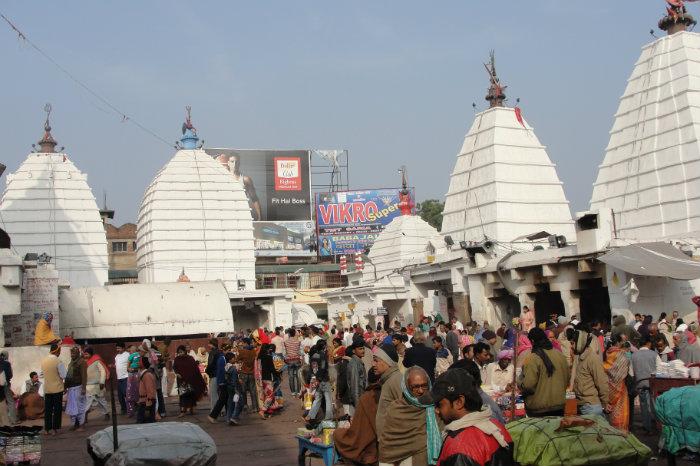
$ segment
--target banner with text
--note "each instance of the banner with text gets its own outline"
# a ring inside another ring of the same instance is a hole
[[[318,238],[319,255],[326,256],[363,252],[366,248],[370,248],[381,231],[395,218],[401,215],[399,207],[399,188],[323,193],[316,194],[316,218]]]

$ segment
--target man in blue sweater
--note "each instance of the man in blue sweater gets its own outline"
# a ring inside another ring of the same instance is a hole
[[[217,386],[217,390],[218,398],[213,408],[207,418],[212,423],[216,423],[216,420],[219,416],[223,408],[227,406],[228,396],[228,391],[226,385],[226,360],[225,355],[221,352],[217,352],[216,359],[212,362],[215,366],[215,374]]]

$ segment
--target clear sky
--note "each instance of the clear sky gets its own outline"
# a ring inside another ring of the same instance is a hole
[[[512,106],[519,96],[523,112],[556,165],[573,211],[586,209],[618,102],[641,47],[653,39],[649,34],[665,10],[663,0],[578,1],[548,0],[487,2],[471,0],[403,1],[222,1],[70,2],[5,0],[0,10],[49,55],[119,108],[167,140],[174,142],[180,135],[185,105],[193,106],[193,121],[208,146],[247,148],[343,148],[349,150],[351,188],[385,187],[399,184],[397,169],[404,163],[419,200],[444,197],[457,154],[474,117],[473,102],[483,111],[488,81],[483,65],[491,48],[496,50],[497,68]],[[0,24],[0,133],[4,144],[1,160],[12,173],[42,134],[44,102],[53,103],[53,135],[84,173],[100,203],[105,189],[118,224],[135,220],[143,192],[155,173],[172,157],[174,149],[120,119],[20,40],[4,23]],[[700,17],[700,9],[690,3],[690,12]]]

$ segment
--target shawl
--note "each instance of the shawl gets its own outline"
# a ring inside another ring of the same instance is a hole
[[[335,447],[343,458],[363,464],[374,464],[378,462],[378,452],[376,428],[376,415],[381,388],[378,384],[372,384],[360,398],[349,428],[337,428],[333,434]]]
[[[189,385],[193,389],[197,402],[202,396],[206,390],[205,384],[200,371],[198,363],[189,355],[179,355],[174,359],[173,366],[173,370],[180,378],[183,384]]]
[[[612,346],[607,350],[606,359],[603,363],[603,366],[611,382],[616,385],[622,383],[628,375],[629,371],[630,360],[626,356],[624,351],[620,348],[615,346]]]
[[[684,362],[686,366],[700,362],[700,347],[693,345],[689,344],[687,335],[684,333],[680,335],[680,340],[678,344],[679,351],[678,352],[677,357]]]
[[[87,364],[88,367],[92,364],[97,361],[100,365],[101,364],[104,370],[105,374],[105,381],[108,381],[110,377],[110,371],[108,367],[99,355],[95,354],[94,354],[88,359]]]
[[[501,447],[507,448],[508,444],[499,427],[493,422],[491,420],[492,413],[490,407],[483,407],[479,412],[471,412],[459,419],[452,422],[445,427],[445,436],[448,431],[456,431],[470,427],[474,427],[480,430],[487,435],[494,437]]]
[[[527,336],[527,332],[521,332],[518,337],[518,344],[517,355],[519,358],[522,354],[524,352],[532,349],[532,344]]]
[[[37,346],[50,344],[53,342],[60,340],[52,331],[49,323],[44,319],[40,319],[37,324],[35,330],[34,345]]]
[[[426,409],[414,406],[402,396],[388,404],[383,421],[383,426],[378,434],[379,440],[379,458],[381,463],[397,463],[409,457],[413,457],[413,464],[427,464],[427,440]]]
[[[437,464],[441,448],[442,440],[435,413],[435,407],[433,403],[425,404],[420,402],[420,400],[412,395],[406,384],[409,372],[408,370],[401,379],[401,386],[404,397],[409,404],[416,408],[425,410],[428,464],[433,465]],[[427,372],[425,376],[428,381],[429,386],[429,390],[433,390]]]

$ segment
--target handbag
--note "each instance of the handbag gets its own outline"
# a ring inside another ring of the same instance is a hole
[[[178,394],[181,396],[185,396],[190,394],[194,392],[194,388],[189,384],[185,383],[182,383],[178,385]]]

